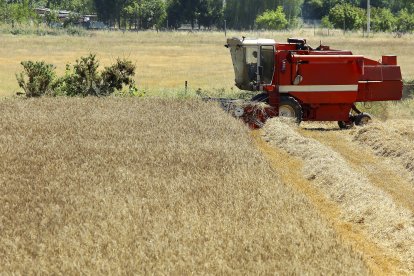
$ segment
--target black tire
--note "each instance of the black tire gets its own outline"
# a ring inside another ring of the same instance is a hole
[[[355,116],[355,125],[360,126],[362,126],[368,124],[372,119],[372,117],[367,113],[361,113]]]
[[[294,118],[297,124],[298,123],[299,124],[302,120],[303,113],[302,108],[300,104],[297,100],[292,97],[287,96],[283,96],[280,98],[279,107],[279,117],[285,117]]]
[[[354,125],[354,123],[352,122],[338,121],[338,125],[340,129],[349,129],[353,127]]]
[[[268,93],[264,92],[265,93],[261,93],[256,95],[251,98],[251,101],[259,102],[263,102],[268,103]]]

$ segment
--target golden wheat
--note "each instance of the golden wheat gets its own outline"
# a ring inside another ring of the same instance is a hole
[[[282,184],[254,144],[247,128],[221,111],[217,106],[196,101],[158,100],[143,100],[131,98],[81,99],[46,98],[22,100],[0,100],[0,273],[31,274],[35,273],[50,274],[225,274],[367,274],[366,268],[360,256],[344,245],[327,223],[304,197]]]

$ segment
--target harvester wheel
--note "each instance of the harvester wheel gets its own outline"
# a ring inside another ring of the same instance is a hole
[[[295,118],[295,121],[299,124],[302,120],[302,115],[303,115],[301,106],[297,100],[291,97],[288,97],[284,96],[280,98],[279,107],[279,117],[282,117]]]
[[[264,92],[266,93],[261,93],[256,95],[251,98],[251,101],[259,102],[263,102],[268,103],[268,93]]]
[[[368,124],[372,119],[372,117],[367,113],[361,113],[355,116],[355,125],[360,126],[362,126]]]
[[[349,129],[353,127],[354,126],[354,122],[350,121],[351,122],[339,121],[338,120],[338,125],[340,129]]]

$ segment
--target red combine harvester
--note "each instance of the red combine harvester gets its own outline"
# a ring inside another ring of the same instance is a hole
[[[398,65],[396,56],[382,56],[382,62],[378,62],[359,55],[353,55],[351,51],[334,50],[327,46],[321,45],[315,49],[311,48],[304,39],[292,38],[286,43],[278,43],[270,39],[260,39],[232,38],[227,40],[227,46],[230,50],[235,74],[236,86],[242,90],[258,91],[257,95],[252,98],[252,102],[237,106],[234,100],[216,99],[221,102],[223,106],[235,116],[241,118],[253,128],[261,127],[268,118],[277,116],[294,117],[297,122],[306,121],[338,121],[340,128],[347,128],[355,125],[362,125],[371,119],[370,115],[361,112],[355,107],[355,102],[389,101],[401,100],[403,87],[401,71]],[[257,107],[258,102],[267,103],[261,107]]]

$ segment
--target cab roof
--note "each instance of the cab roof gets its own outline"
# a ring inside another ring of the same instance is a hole
[[[264,39],[258,38],[260,39],[248,38],[238,38],[235,37],[227,39],[227,42],[229,46],[233,46],[237,45],[242,46],[249,46],[268,45],[275,45],[276,43],[276,41],[272,39]]]

